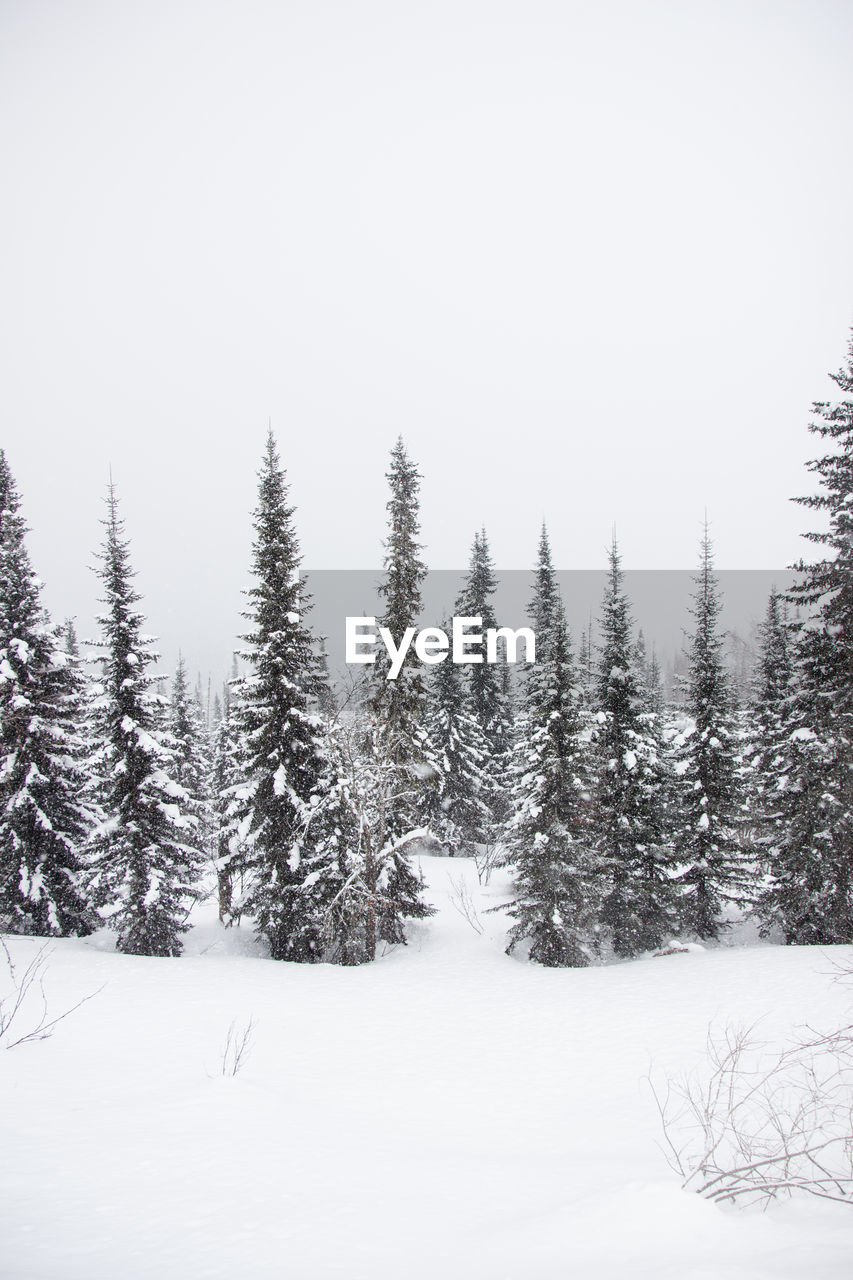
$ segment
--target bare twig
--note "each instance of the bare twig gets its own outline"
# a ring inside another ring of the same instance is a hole
[[[50,953],[47,943],[43,945],[19,976],[11,955],[4,939],[0,936],[0,944],[12,985],[12,994],[0,1001],[0,1046],[9,1049],[28,1043],[50,1038],[58,1025],[102,990],[103,985],[55,1017],[50,1017],[44,983],[44,976],[47,960]],[[21,1031],[20,1017],[31,996],[38,999],[40,1007],[36,1020],[29,1030]]]
[[[231,1077],[236,1076],[247,1059],[252,1043],[252,1036],[255,1025],[254,1020],[251,1016],[241,1029],[237,1029],[236,1020],[231,1023],[228,1030],[222,1056],[221,1069],[221,1075]]]
[[[462,877],[456,878],[450,875],[449,879],[451,887],[450,901],[454,908],[469,924],[478,934],[482,934],[484,930],[471,895]]]
[[[707,1078],[688,1077],[667,1081],[663,1097],[649,1080],[661,1122],[669,1164],[682,1178],[682,1185],[710,1199],[768,1203],[779,1195],[798,1192],[853,1205],[853,1026],[847,1026],[826,1035],[812,1031],[775,1055],[755,1039],[754,1029],[727,1029],[721,1037],[709,1033]]]
[[[488,886],[493,869],[502,863],[504,851],[503,846],[496,841],[475,846],[474,862],[480,886]]]

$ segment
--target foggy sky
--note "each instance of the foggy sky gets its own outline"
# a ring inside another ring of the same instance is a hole
[[[81,634],[91,633],[96,584],[91,571],[110,465],[127,522],[144,610],[170,665],[181,644],[194,670],[226,672],[248,573],[256,472],[270,418],[289,477],[306,568],[378,568],[381,559],[388,452],[400,431],[423,472],[423,542],[433,567],[464,568],[474,530],[485,523],[498,568],[528,568],[544,516],[560,568],[601,568],[614,523],[628,569],[691,568],[707,508],[721,568],[782,568],[808,549],[798,536],[814,519],[787,499],[815,487],[803,466],[814,450],[806,429],[812,399],[833,396],[826,373],[842,364],[853,318],[853,184],[849,130],[853,112],[853,7],[845,0],[814,2],[406,2],[153,3],[3,0],[0,6],[0,403],[3,445],[22,492],[33,559],[55,616],[77,615]]]

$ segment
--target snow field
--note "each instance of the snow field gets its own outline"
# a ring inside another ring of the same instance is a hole
[[[853,982],[834,981],[836,965],[853,962],[853,948],[722,947],[583,970],[547,970],[503,953],[506,918],[484,910],[505,900],[507,880],[500,872],[482,889],[470,860],[421,858],[437,917],[409,926],[410,944],[361,969],[296,965],[265,960],[250,928],[223,930],[211,900],[200,908],[183,957],[171,960],[118,956],[106,931],[87,939],[52,941],[45,982],[51,1014],[104,986],[49,1039],[0,1053],[3,1160],[0,1164],[0,1275],[9,1280],[255,1280],[422,1280],[567,1280],[594,1268],[597,1280],[719,1280],[835,1280],[853,1274],[853,1214],[848,1207],[806,1201],[782,1203],[765,1213],[717,1207],[681,1190],[661,1151],[656,1113],[645,1079],[701,1064],[708,1026],[760,1022],[763,1039],[783,1038],[803,1022],[824,1029],[849,1019]],[[221,1075],[221,1060],[230,1023],[239,1033],[250,1017],[256,1022],[249,1054],[236,1077]],[[36,953],[39,939],[11,938],[9,947],[20,968]],[[479,934],[456,908],[461,884],[477,906]]]

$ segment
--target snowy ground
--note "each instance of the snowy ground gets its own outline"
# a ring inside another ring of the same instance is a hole
[[[289,965],[262,959],[249,930],[222,930],[207,903],[179,961],[115,955],[109,935],[52,943],[45,984],[52,1012],[104,988],[58,1028],[52,1039],[0,1053],[0,1275],[15,1280],[198,1280],[211,1278],[548,1280],[593,1274],[597,1280],[837,1279],[853,1272],[853,1209],[810,1200],[783,1204],[766,1213],[720,1208],[680,1189],[658,1146],[659,1127],[644,1077],[691,1067],[701,1059],[708,1025],[762,1021],[764,1037],[783,1036],[800,1023],[831,1027],[848,1018],[853,988],[833,979],[838,961],[853,962],[853,948],[726,947],[579,971],[549,971],[503,954],[505,920],[481,910],[501,900],[505,885],[498,875],[484,891],[467,860],[422,859],[437,917],[411,928],[411,944],[360,970]],[[221,1060],[229,1024],[256,1023],[249,1059],[235,1077],[222,1077]],[[479,934],[454,907],[452,881],[463,879],[480,909]],[[38,940],[9,939],[19,969],[36,952]]]

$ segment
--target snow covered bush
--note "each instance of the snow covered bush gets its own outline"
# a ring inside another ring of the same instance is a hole
[[[331,726],[326,742],[328,778],[323,797],[310,817],[315,853],[308,865],[303,892],[311,897],[324,943],[323,959],[348,966],[375,960],[378,943],[405,944],[405,919],[432,916],[435,909],[423,901],[423,880],[408,862],[411,849],[430,835],[424,826],[395,833],[393,819],[408,805],[418,780],[405,774],[394,755],[387,725],[372,719],[367,726],[341,721]]]

